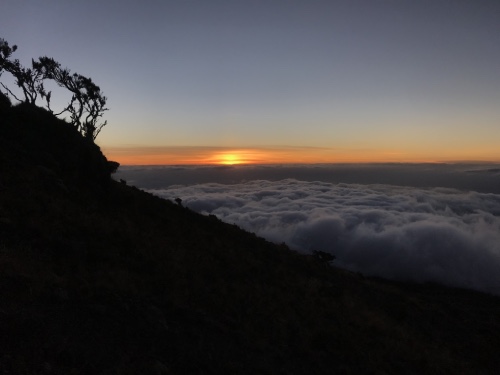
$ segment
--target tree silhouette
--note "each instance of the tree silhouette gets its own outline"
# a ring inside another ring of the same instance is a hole
[[[39,96],[46,99],[50,104],[50,99],[51,93],[46,91],[43,84],[44,77],[39,64],[32,59],[32,67],[30,68],[23,67],[20,63],[18,59],[10,61],[6,64],[4,69],[11,74],[15,79],[16,84],[22,91],[24,95],[24,102],[28,103],[35,104]],[[12,91],[2,84],[2,85],[16,100],[21,101]]]
[[[5,67],[9,62],[9,59],[12,54],[17,50],[17,46],[15,45],[14,44],[11,48],[9,45],[7,41],[2,38],[0,38],[0,77]]]
[[[0,77],[3,71],[9,72],[15,79],[15,83],[22,91],[24,95],[24,100],[20,99],[4,84],[0,83],[5,90],[18,101],[35,104],[39,97],[46,101],[46,107],[50,112],[54,113],[50,106],[51,92],[47,92],[44,86],[44,80],[54,80],[58,86],[67,89],[72,95],[69,104],[55,115],[69,114],[70,122],[85,138],[94,141],[107,122],[102,120],[106,107],[107,98],[103,95],[99,87],[89,78],[77,73],[71,73],[69,69],[63,67],[51,57],[40,57],[36,62],[33,58],[30,68],[23,67],[18,59],[10,60],[11,54],[17,50],[17,45],[10,47],[7,41],[0,39]]]
[[[102,129],[107,123],[107,121],[99,122],[106,110],[107,112],[106,104],[107,98],[102,94],[100,88],[92,80],[92,79],[76,73],[71,74],[70,70],[66,68],[62,68],[60,64],[53,59],[48,57],[39,57],[39,63],[44,77],[55,81],[59,86],[68,89],[72,95],[70,102],[58,115],[68,112],[72,124],[81,132],[84,137],[94,140]]]
[[[17,49],[16,45],[10,47],[7,41],[0,38],[0,76],[5,70],[15,78],[15,83],[22,91],[24,95],[24,102],[34,104],[39,96],[46,99],[49,104],[51,93],[46,91],[43,84],[44,77],[41,68],[41,64],[32,60],[31,68],[23,67],[18,59],[11,60],[10,57]],[[13,97],[18,101],[23,102],[9,88],[2,83],[2,87]]]

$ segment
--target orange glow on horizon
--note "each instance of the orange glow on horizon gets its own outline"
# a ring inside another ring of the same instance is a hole
[[[429,163],[463,161],[471,160],[475,161],[494,162],[500,160],[500,153],[493,154],[489,157],[473,152],[461,154],[441,151],[433,155],[411,151],[405,152],[390,150],[340,150],[316,147],[285,147],[263,148],[233,148],[211,147],[103,147],[103,151],[108,159],[116,161],[123,165],[234,165],[257,164],[311,164],[334,163]]]

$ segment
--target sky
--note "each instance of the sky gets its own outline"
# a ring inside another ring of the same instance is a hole
[[[96,140],[109,159],[125,164],[177,164],[314,163],[500,161],[500,2],[493,0],[398,0],[307,0],[210,0],[156,1],[96,0],[78,1],[56,0],[2,0],[0,7],[0,37],[20,47],[14,56],[27,66],[32,57],[50,56],[73,71],[92,78],[108,98],[107,125]],[[52,99],[61,106],[69,99],[61,94]]]

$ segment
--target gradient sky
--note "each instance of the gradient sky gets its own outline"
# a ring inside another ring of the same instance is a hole
[[[303,1],[287,0],[218,0],[136,1],[2,0],[0,7],[0,37],[20,47],[14,56],[27,65],[32,57],[51,56],[72,70],[92,78],[108,97],[108,124],[96,140],[107,156],[124,164],[157,164],[265,162],[345,162],[486,160],[500,162],[500,1],[390,0]]]

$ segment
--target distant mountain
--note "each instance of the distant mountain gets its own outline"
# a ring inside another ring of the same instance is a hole
[[[95,144],[86,140],[71,126],[42,109],[27,105],[13,106],[0,95],[0,374],[430,374],[496,374],[500,366],[500,298],[483,294],[431,285],[413,285],[370,279],[335,268],[335,260],[296,254],[283,245],[275,245],[214,217],[199,215],[182,206],[182,202],[166,201],[111,179],[111,172],[117,166],[109,162]]]

